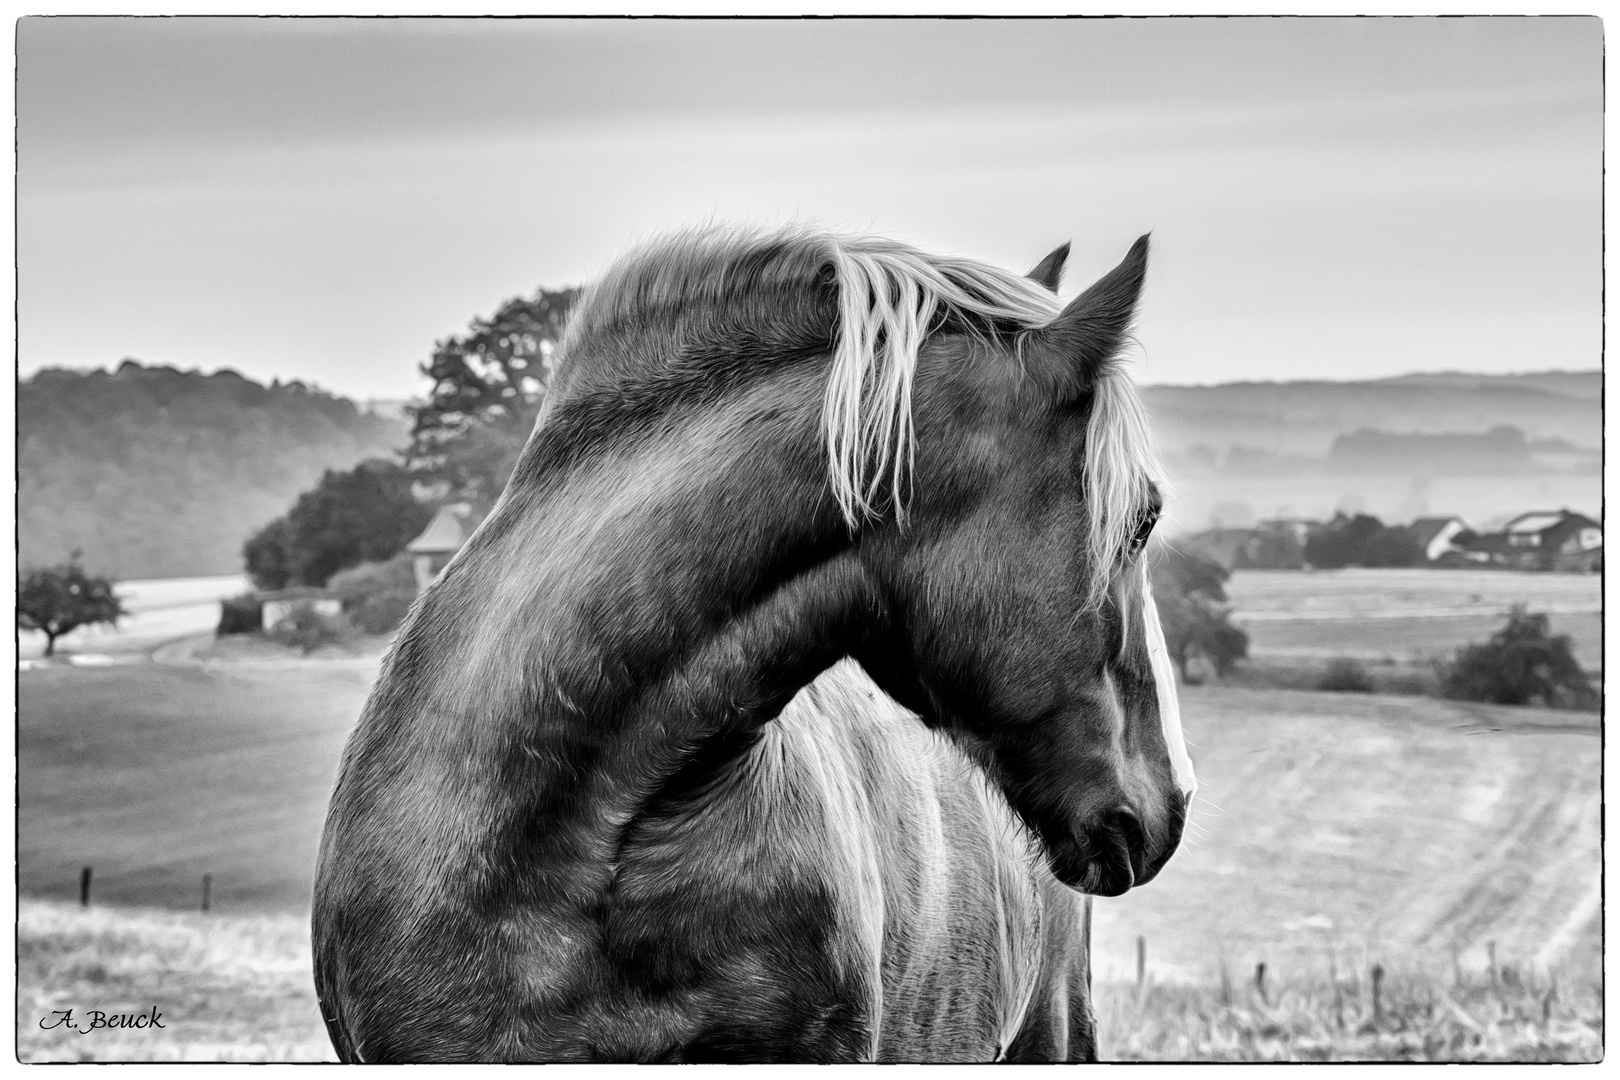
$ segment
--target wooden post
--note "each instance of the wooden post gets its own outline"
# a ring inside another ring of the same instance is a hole
[[[1333,984],[1336,1027],[1341,1031],[1345,1029],[1343,1010],[1343,999],[1341,986],[1337,975],[1335,953],[1330,950],[1329,955],[1330,978]]]
[[[92,867],[84,866],[81,871],[80,880],[80,902],[82,907],[88,907],[89,903],[92,875]]]
[[[1374,964],[1371,970],[1374,1016],[1374,1022],[1375,1028],[1381,1029],[1382,1023],[1381,985],[1385,970],[1378,964]]]
[[[1145,983],[1145,974],[1146,952],[1145,936],[1138,935],[1136,939],[1136,987],[1139,994]]]
[[[1263,1003],[1269,1007],[1270,1004],[1265,985],[1266,964],[1263,960],[1257,963],[1255,971],[1255,984],[1260,997]]]
[[[207,912],[210,907],[210,899],[212,878],[210,874],[205,873],[202,878],[202,891],[201,910]]]

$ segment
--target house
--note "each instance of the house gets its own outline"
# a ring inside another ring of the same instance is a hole
[[[1491,562],[1520,569],[1586,571],[1600,569],[1602,558],[1602,528],[1598,522],[1584,515],[1565,509],[1557,511],[1538,511],[1522,514],[1509,521],[1500,532],[1483,536],[1468,544],[1470,551],[1484,553]]]
[[[1423,548],[1427,561],[1434,562],[1450,552],[1463,552],[1463,546],[1453,542],[1458,534],[1470,531],[1462,519],[1455,516],[1443,517],[1424,517],[1414,520],[1409,527]]]
[[[414,568],[418,591],[427,587],[465,542],[472,532],[471,509],[465,502],[441,506],[422,533],[406,545],[406,550],[414,556]]]

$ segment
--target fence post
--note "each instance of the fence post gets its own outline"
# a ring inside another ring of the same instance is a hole
[[[207,912],[210,907],[210,901],[211,885],[212,879],[210,874],[205,873],[202,878],[202,891],[201,910]]]
[[[1382,1023],[1381,985],[1384,974],[1384,970],[1380,964],[1374,964],[1371,970],[1374,1016],[1374,1024],[1376,1029],[1381,1029]]]
[[[1145,984],[1145,974],[1146,952],[1145,936],[1138,935],[1136,939],[1136,987],[1139,994]]]
[[[80,902],[82,907],[88,907],[90,896],[92,869],[89,865],[82,867],[80,878]]]
[[[1255,984],[1262,1002],[1269,1007],[1270,1004],[1265,985],[1265,979],[1267,964],[1263,961],[1259,961],[1256,966],[1255,973]]]

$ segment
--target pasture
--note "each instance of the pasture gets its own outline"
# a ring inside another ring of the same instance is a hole
[[[1250,635],[1250,652],[1255,658],[1326,659],[1343,656],[1373,663],[1428,665],[1437,660],[1450,660],[1459,647],[1486,639],[1503,625],[1507,611],[1516,603],[1549,615],[1552,633],[1570,635],[1576,657],[1588,671],[1601,671],[1602,596],[1600,575],[1551,574],[1458,570],[1348,568],[1331,571],[1236,570],[1226,586],[1235,621]]]
[[[147,663],[100,668],[55,667],[19,673],[18,875],[22,896],[76,898],[80,867],[93,866],[93,897],[100,902],[190,909],[199,903],[202,874],[212,874],[214,906],[224,911],[301,911],[307,908],[320,828],[343,741],[376,674],[374,661],[311,660],[211,668]]]
[[[1569,1009],[1600,966],[1599,745],[1597,716],[1403,698],[1202,686],[1184,690],[1185,723],[1203,788],[1183,847],[1155,883],[1097,905],[1095,967],[1106,1054],[1119,1057],[1278,1056],[1282,1043],[1264,1033],[1306,1024],[1212,1004],[1224,970],[1239,982],[1263,959],[1280,986],[1321,988],[1331,966],[1347,978],[1376,964],[1443,986],[1482,977],[1492,942],[1500,963],[1534,975],[1554,970]],[[337,756],[376,671],[374,659],[42,669],[19,674],[19,883],[23,901],[21,1008],[157,1003],[186,1026],[178,1040],[143,1042],[142,1032],[120,1032],[117,1056],[312,1058],[330,1053],[312,1019],[305,928],[315,852]],[[1119,994],[1133,991],[1136,936],[1144,937],[1159,1040],[1131,1042]],[[53,1041],[20,1013],[21,1030],[39,1055],[107,1054],[108,1043]],[[71,903],[84,864],[95,866],[91,911]],[[1470,1055],[1529,1045],[1519,1035],[1470,1041]],[[213,911],[196,914],[202,873],[213,875]],[[1321,1026],[1287,1053],[1318,1054]],[[1465,1014],[1490,1018],[1486,1005],[1461,998]],[[1578,1022],[1554,1008],[1550,1031]],[[1253,1021],[1248,1051],[1239,1033]],[[1382,1042],[1352,1043],[1376,1053]]]

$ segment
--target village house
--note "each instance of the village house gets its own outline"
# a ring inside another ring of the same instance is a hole
[[[1492,563],[1522,569],[1572,571],[1592,571],[1602,569],[1602,528],[1598,522],[1585,515],[1565,509],[1556,511],[1538,511],[1522,514],[1509,521],[1500,532],[1481,536],[1467,545],[1470,552],[1481,553]]]
[[[1471,532],[1465,522],[1455,515],[1440,517],[1423,517],[1414,520],[1409,527],[1418,541],[1423,547],[1426,560],[1433,563],[1451,552],[1462,556],[1466,549],[1456,541],[1457,535]]]
[[[406,550],[414,556],[413,564],[418,591],[425,589],[443,569],[473,531],[471,508],[466,502],[442,505],[420,535],[406,545]]]

